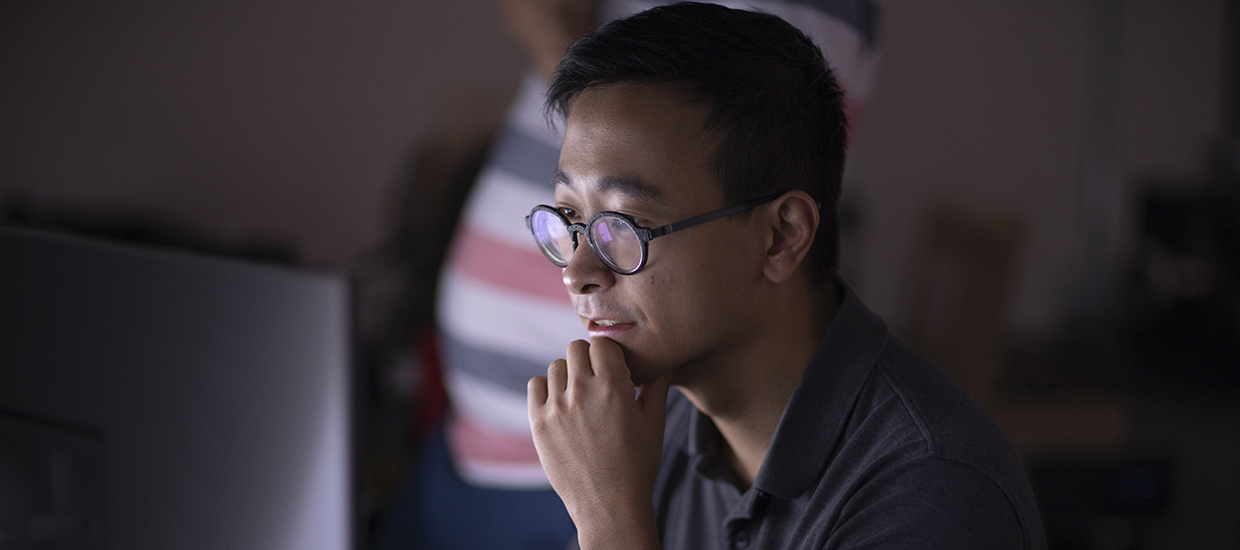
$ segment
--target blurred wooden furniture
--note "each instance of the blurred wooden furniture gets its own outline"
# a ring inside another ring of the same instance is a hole
[[[1004,347],[1015,269],[1020,252],[1021,228],[1015,216],[985,216],[956,207],[933,207],[923,219],[906,286],[906,317],[900,331],[912,344],[941,366],[978,402],[990,410],[996,402],[1004,357]]]
[[[1043,394],[1016,397],[1004,390],[1011,300],[1021,256],[1023,230],[1018,217],[1010,214],[985,214],[962,207],[938,206],[930,208],[920,222],[916,247],[905,280],[904,318],[896,330],[951,375],[968,393],[992,415],[1023,454],[1103,455],[1115,452],[1126,440],[1129,422],[1126,402],[1121,396],[1087,392]]]

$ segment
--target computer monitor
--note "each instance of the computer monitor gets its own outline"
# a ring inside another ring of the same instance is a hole
[[[41,548],[335,550],[353,547],[351,316],[350,286],[343,276],[0,227],[0,548]]]

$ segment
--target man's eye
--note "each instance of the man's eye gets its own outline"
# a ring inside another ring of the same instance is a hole
[[[572,220],[580,218],[576,211],[570,208],[564,207],[560,207],[559,210],[565,217]]]

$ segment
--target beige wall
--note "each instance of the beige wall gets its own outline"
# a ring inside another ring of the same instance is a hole
[[[166,2],[131,0],[120,2],[13,2],[0,10],[0,197],[25,189],[33,198],[148,207],[219,232],[278,236],[293,239],[312,262],[342,262],[382,239],[387,202],[404,170],[411,146],[444,118],[446,105],[458,116],[495,116],[518,79],[520,60],[488,0],[434,1],[384,0],[357,3],[322,0],[290,0]],[[463,108],[473,100],[485,103],[477,110]]]
[[[412,146],[449,120],[493,117],[518,78],[520,59],[488,0],[342,2],[281,0],[197,2],[130,1],[125,4],[16,2],[0,11],[0,198],[22,189],[36,199],[151,208],[215,231],[280,236],[295,240],[313,263],[344,263],[381,240],[392,196]],[[1080,192],[1095,62],[1095,2],[1083,0],[894,0],[887,3],[882,62],[873,100],[853,153],[847,193],[862,206],[865,222],[851,269],[860,292],[880,311],[896,317],[918,213],[934,201],[960,202],[983,211],[1009,213],[1025,221],[1026,237],[1013,316],[1017,333],[1038,336],[1062,325],[1078,292],[1083,260]],[[1206,148],[1219,129],[1222,0],[1130,0],[1124,3],[1119,156],[1125,215],[1131,216],[1132,184],[1149,176],[1191,179],[1203,175]]]

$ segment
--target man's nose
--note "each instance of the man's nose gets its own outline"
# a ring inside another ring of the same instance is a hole
[[[563,281],[568,291],[573,294],[585,294],[598,291],[609,287],[615,283],[616,273],[604,265],[592,248],[583,237],[563,271]]]

